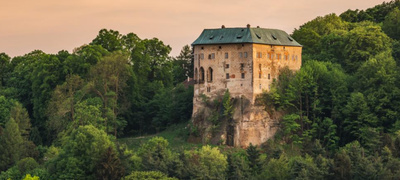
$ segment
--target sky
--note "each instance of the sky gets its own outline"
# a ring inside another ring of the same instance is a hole
[[[382,3],[384,0],[0,0],[0,53],[4,52],[12,57],[23,55],[37,49],[41,50],[47,53],[54,54],[61,50],[66,50],[70,52],[75,48],[85,44],[89,44],[103,28],[116,30],[123,34],[133,32],[143,39],[155,37],[172,47],[171,56],[177,56],[184,45],[190,44],[199,36],[203,29],[210,28],[220,28],[222,24],[228,27],[244,27],[248,24],[254,27],[281,29],[290,34],[301,25],[317,17],[332,13],[340,14],[349,9],[366,9]]]

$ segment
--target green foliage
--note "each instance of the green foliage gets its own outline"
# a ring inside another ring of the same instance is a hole
[[[390,37],[397,40],[400,40],[400,11],[398,8],[394,8],[385,18],[385,20],[382,27],[383,31]]]
[[[6,123],[5,128],[3,133],[0,137],[0,143],[3,147],[0,151],[3,151],[0,156],[0,170],[6,170],[19,160],[20,160],[22,155],[23,155],[24,150],[21,149],[21,148],[23,144],[23,139],[20,134],[18,125],[15,121],[14,119],[10,118],[10,120]]]
[[[235,180],[244,179],[249,179],[252,177],[251,170],[249,164],[249,162],[245,153],[243,152],[233,152],[227,155],[227,157],[228,168],[227,169],[227,179]]]
[[[18,169],[21,173],[21,174],[25,174],[29,171],[34,170],[34,169],[39,167],[39,165],[33,158],[30,157],[22,159],[16,163],[16,165]]]
[[[33,176],[33,178],[30,174],[26,174],[26,176],[22,179],[25,180],[38,180],[41,179],[37,176]]]
[[[143,179],[152,180],[176,180],[176,178],[173,178],[169,177],[165,174],[161,172],[157,171],[135,171],[129,175],[124,177],[123,180],[139,180]]]
[[[109,147],[103,156],[98,163],[97,167],[95,168],[96,170],[96,175],[97,179],[102,179],[106,180],[111,179],[120,179],[124,176],[125,170],[121,163],[120,159],[111,147]]]
[[[185,157],[187,160],[187,167],[190,168],[189,171],[190,175],[190,179],[222,179],[226,177],[226,172],[228,165],[226,156],[220,152],[218,148],[214,147],[207,145],[198,150],[185,151]]]
[[[266,166],[261,173],[259,177],[261,178],[259,179],[264,179],[271,180],[269,179],[280,180],[289,179],[289,163],[288,159],[285,155],[281,155],[278,160],[274,158],[270,159]]]
[[[148,143],[143,144],[138,151],[139,157],[143,160],[142,163],[143,169],[148,171],[153,170],[162,171],[160,172],[168,173],[168,169],[172,159],[172,154],[169,148],[168,147],[168,141],[161,137],[155,137],[151,139],[147,142]]]
[[[62,141],[62,150],[56,158],[52,159],[49,163],[49,171],[53,178],[94,178],[96,168],[104,155],[107,151],[108,148],[115,148],[113,143],[110,138],[105,132],[97,129],[91,125],[86,126],[81,126],[76,129],[72,130],[70,134],[64,137]]]

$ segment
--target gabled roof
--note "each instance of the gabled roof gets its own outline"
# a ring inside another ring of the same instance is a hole
[[[273,45],[292,46],[302,46],[291,37],[284,31],[276,29],[254,28],[220,28],[218,29],[204,29],[200,36],[191,44],[196,45],[219,44],[226,44],[247,43],[252,43]]]

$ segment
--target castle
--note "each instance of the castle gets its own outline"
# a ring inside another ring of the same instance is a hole
[[[256,96],[265,91],[269,91],[271,84],[274,79],[278,77],[280,69],[286,66],[293,70],[299,70],[301,66],[301,58],[302,46],[298,43],[284,31],[275,29],[268,29],[257,27],[254,28],[247,24],[247,27],[237,28],[226,28],[223,26],[218,29],[205,29],[197,39],[192,43],[194,58],[194,77],[195,83],[194,87],[193,110],[193,125],[205,129],[206,119],[196,118],[205,106],[200,97],[205,96],[211,99],[219,96],[228,88],[232,98],[238,99],[233,116],[234,126],[232,130],[223,131],[218,136],[226,144],[241,147],[247,147],[249,143],[256,144],[261,144],[273,136],[277,129],[277,124],[276,117],[272,117],[265,111],[263,107],[255,105]],[[204,132],[201,138],[207,138]]]

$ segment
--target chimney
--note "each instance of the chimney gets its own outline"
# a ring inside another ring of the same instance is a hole
[[[247,24],[247,28],[250,28],[251,27],[250,24]]]
[[[225,25],[223,25],[222,24],[221,29],[224,29],[225,27]]]
[[[257,28],[260,28],[260,26],[257,26]]]

